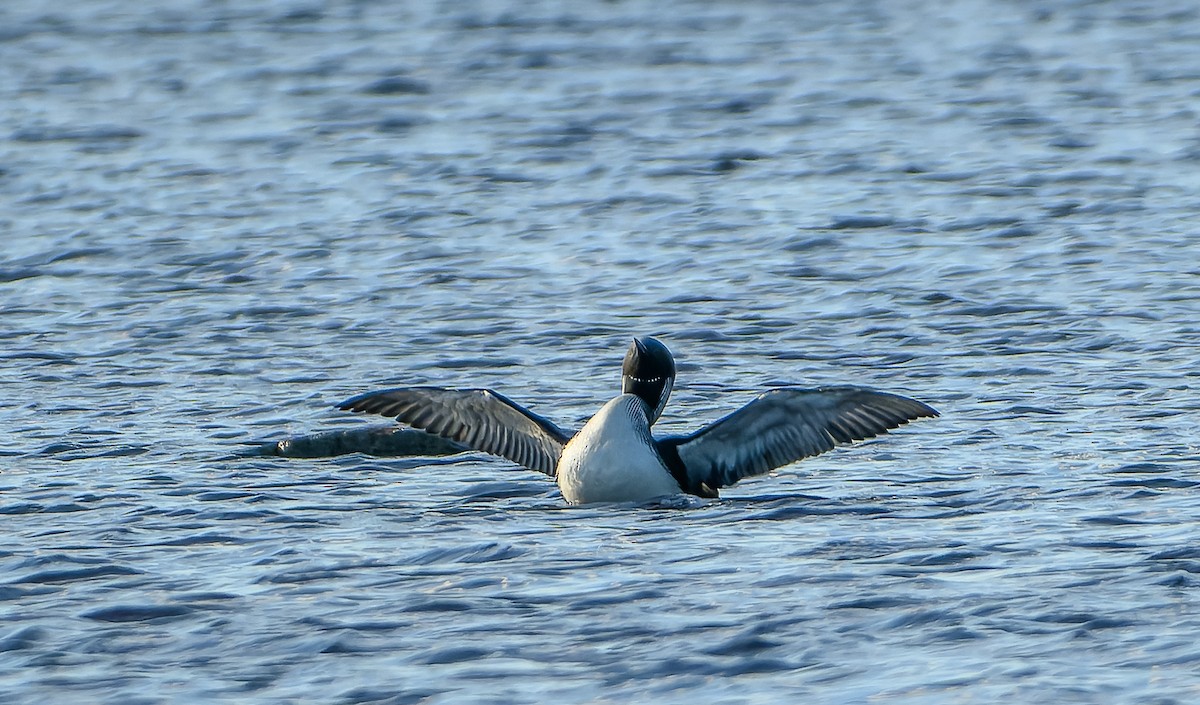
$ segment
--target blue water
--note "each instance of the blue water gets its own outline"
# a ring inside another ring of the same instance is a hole
[[[56,5],[9,0],[0,7],[0,466],[0,703],[216,703],[1194,703],[1200,694],[1200,484],[1196,436],[1200,295],[1199,13],[1193,3],[781,2],[444,3],[190,2],[150,9],[96,0]],[[615,392],[630,337],[660,335],[676,353],[681,374],[661,432],[686,431],[730,411],[770,384],[863,383],[932,403],[944,416],[736,485],[719,501],[669,507],[566,506],[548,478],[478,454],[431,459],[242,457],[251,444],[371,423],[331,407],[351,394],[393,385],[491,386],[564,425],[578,425]]]

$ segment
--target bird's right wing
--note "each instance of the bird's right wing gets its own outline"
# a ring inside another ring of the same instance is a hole
[[[659,450],[679,474],[677,478],[685,491],[702,496],[716,496],[716,489],[734,484],[744,477],[761,474],[798,460],[832,450],[836,445],[874,437],[918,418],[939,416],[938,412],[924,403],[905,397],[861,387],[841,386],[810,389],[781,388],[766,392],[739,410],[687,436],[666,438],[657,441]]]
[[[506,458],[527,468],[553,476],[563,448],[572,435],[500,394],[488,389],[449,389],[430,387],[411,387],[390,389],[362,394],[338,404],[339,409],[394,417],[400,422],[484,452]]]

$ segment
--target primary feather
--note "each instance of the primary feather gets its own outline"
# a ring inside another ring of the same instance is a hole
[[[383,390],[359,395],[337,405],[342,410],[379,414],[481,451],[506,458],[527,468],[553,476],[563,448],[572,435],[500,394],[488,389],[446,389],[431,387],[414,387]]]
[[[687,436],[661,439],[658,443],[665,456],[678,455],[681,483],[685,491],[703,496],[715,496],[715,490],[731,485],[748,476],[758,475],[801,459],[829,451],[839,444],[875,437],[917,418],[939,416],[936,410],[913,399],[860,387],[843,386],[809,389],[784,388],[768,391],[733,413]]]

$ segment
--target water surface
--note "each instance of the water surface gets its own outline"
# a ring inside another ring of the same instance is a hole
[[[1196,239],[1200,16],[1189,2],[1053,3],[596,3],[187,3],[147,10],[96,0],[55,7],[15,0],[0,9],[0,381],[0,506],[6,540],[0,548],[0,701],[129,703],[960,702],[1192,703],[1200,692],[1196,412],[1200,240]],[[371,423],[331,408],[348,395],[388,385],[492,386],[565,425],[579,425],[617,390],[620,359],[632,335],[660,335],[676,352],[681,377],[660,429],[679,432],[721,416],[770,385],[863,384],[918,397],[945,415],[730,488],[722,500],[668,508],[567,507],[547,478],[480,455],[425,459],[239,457],[250,444]]]

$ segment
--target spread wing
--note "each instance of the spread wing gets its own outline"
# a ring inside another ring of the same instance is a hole
[[[685,491],[702,496],[715,496],[718,488],[734,484],[744,477],[762,474],[795,461],[831,450],[838,444],[875,437],[917,418],[939,416],[936,410],[913,399],[860,387],[841,386],[811,389],[782,388],[768,391],[737,411],[687,436],[665,438],[657,442],[669,466],[673,465]]]
[[[478,450],[506,458],[527,468],[553,476],[563,448],[572,435],[500,394],[488,389],[447,389],[431,387],[413,387],[383,390],[359,395],[338,404],[338,409],[379,414]]]

